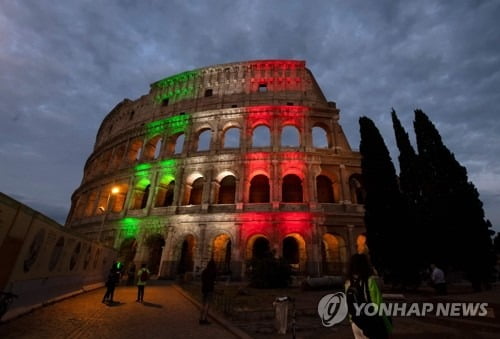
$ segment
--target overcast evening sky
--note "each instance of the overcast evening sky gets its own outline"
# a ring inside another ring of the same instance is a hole
[[[390,116],[391,106],[395,109],[413,141],[413,109],[422,108],[436,125],[448,147],[468,170],[469,178],[479,190],[486,214],[496,230],[500,230],[500,67],[500,1],[256,1],[109,1],[14,1],[0,0],[0,190],[63,224],[69,209],[71,193],[80,185],[85,161],[91,152],[100,123],[108,112],[124,98],[136,99],[148,92],[151,83],[177,73],[214,64],[259,59],[302,59],[315,76],[328,100],[336,102],[341,111],[341,123],[353,149],[359,149],[359,116],[366,116],[374,120],[385,139],[398,171],[397,155]]]

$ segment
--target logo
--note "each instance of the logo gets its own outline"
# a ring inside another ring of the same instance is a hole
[[[345,294],[342,292],[337,292],[337,293],[325,295],[318,303],[318,313],[321,319],[323,326],[330,327],[343,321],[347,315],[348,311]]]

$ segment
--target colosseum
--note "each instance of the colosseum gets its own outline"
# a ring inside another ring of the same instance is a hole
[[[305,61],[289,60],[259,60],[215,65],[177,74],[151,84],[149,93],[136,100],[123,99],[105,118],[98,131],[93,151],[86,162],[82,182],[72,196],[72,205],[66,223],[68,227],[119,250],[120,259],[127,263],[146,263],[160,277],[171,278],[181,273],[196,273],[212,258],[216,261],[219,272],[240,280],[246,277],[250,260],[270,252],[287,260],[296,274],[314,276],[343,274],[346,270],[346,258],[358,251],[365,251],[363,192],[359,152],[353,151],[339,123],[339,111],[335,102],[327,101]]]

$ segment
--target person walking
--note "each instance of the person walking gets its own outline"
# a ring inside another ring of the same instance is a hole
[[[116,286],[120,280],[120,272],[118,268],[117,262],[113,262],[112,266],[108,274],[108,276],[105,284],[106,288],[107,288],[102,300],[102,303],[107,303],[105,304],[113,303],[114,291]]]
[[[137,285],[138,291],[136,303],[137,302],[143,303],[144,295],[145,286],[148,280],[149,280],[150,272],[147,268],[145,263],[143,263],[140,270],[138,271],[137,276]]]
[[[203,304],[201,310],[199,324],[209,325],[210,323],[207,318],[208,316],[209,305],[213,298],[214,287],[216,278],[216,267],[215,262],[212,258],[208,263],[206,267],[202,272],[201,276],[202,284],[201,288],[202,294],[202,300]]]
[[[431,270],[431,283],[434,288],[439,295],[445,295],[446,293],[446,282],[444,272],[434,264],[430,264]]]
[[[390,318],[384,315],[381,316],[377,314],[369,316],[364,314],[357,314],[355,304],[359,305],[373,303],[379,306],[383,303],[382,296],[375,277],[373,269],[366,254],[354,254],[351,258],[349,273],[349,278],[346,282],[346,296],[352,329],[355,339],[386,339],[392,331],[392,324]]]

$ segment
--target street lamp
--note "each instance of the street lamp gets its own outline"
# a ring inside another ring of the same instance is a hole
[[[106,206],[100,206],[99,209],[102,213],[102,219],[99,231],[98,238],[98,242],[101,242],[101,237],[105,221],[109,210],[109,206],[111,195],[115,195],[120,192],[119,191],[119,187],[115,186],[111,188],[111,190],[107,197]]]

